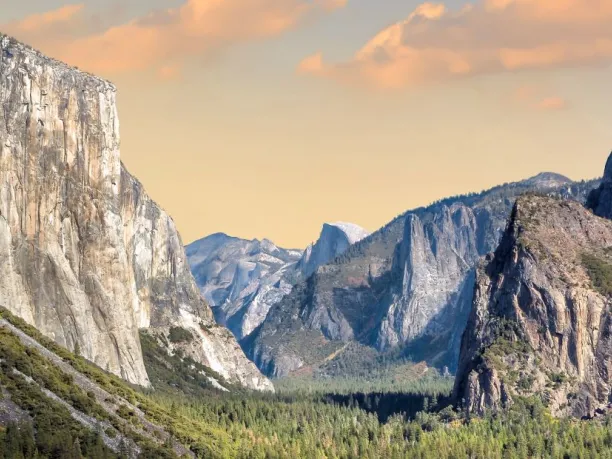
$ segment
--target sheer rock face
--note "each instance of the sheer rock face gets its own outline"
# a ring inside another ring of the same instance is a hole
[[[342,257],[320,268],[307,280],[299,283],[281,302],[272,307],[265,321],[242,346],[265,374],[284,375],[302,367],[317,365],[343,343],[355,341],[383,352],[397,350],[434,366],[456,369],[462,334],[470,314],[477,260],[497,247],[516,198],[527,191],[538,190],[583,201],[596,182],[574,183],[559,174],[544,173],[525,181],[502,185],[482,193],[445,199],[428,207],[412,210],[348,249]]]
[[[319,238],[315,244],[311,244],[305,251],[299,262],[297,267],[301,274],[307,277],[314,273],[319,267],[328,263],[346,251],[349,247],[365,238],[369,235],[367,231],[356,225],[349,223],[336,223],[332,224],[324,224]]]
[[[612,359],[612,305],[605,281],[598,272],[612,272],[612,222],[594,215],[579,203],[547,197],[525,196],[517,201],[508,226],[498,250],[479,266],[471,314],[463,337],[454,393],[456,401],[472,411],[481,412],[488,408],[498,408],[506,404],[516,395],[539,395],[546,401],[554,413],[589,416],[610,402]]]
[[[473,276],[469,275],[482,251],[478,246],[478,240],[483,237],[478,234],[489,227],[479,227],[476,215],[472,209],[460,204],[455,204],[450,207],[444,206],[433,218],[432,222],[424,222],[416,215],[409,215],[405,223],[404,236],[398,247],[394,268],[401,276],[401,280],[380,326],[377,345],[380,349],[392,348],[417,338],[425,333],[444,333],[446,327],[460,315],[467,316],[464,312],[466,301],[465,290],[471,297],[471,286],[467,279],[473,280]],[[448,309],[444,317],[440,317],[444,308]],[[434,321],[435,316],[440,318]]]
[[[214,325],[211,311],[200,296],[189,270],[180,238],[172,221],[145,193],[140,184],[122,166],[119,155],[119,124],[115,102],[115,89],[111,84],[50,59],[7,37],[0,35],[0,264],[0,303],[69,349],[79,348],[82,355],[132,383],[148,385],[149,381],[144,367],[138,333],[138,328],[153,328],[162,333],[176,323],[202,332],[200,325]],[[242,354],[228,331],[204,336],[198,348],[198,359],[229,379],[256,388],[269,388],[270,384]]]

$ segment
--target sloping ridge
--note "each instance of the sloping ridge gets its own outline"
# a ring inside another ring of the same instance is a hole
[[[146,447],[150,452],[156,450],[161,455],[170,436],[164,427],[150,420],[150,414],[142,410],[151,410],[152,405],[145,408],[144,397],[137,401],[134,397],[135,393],[118,381],[114,381],[101,370],[64,350],[50,341],[46,341],[38,332],[4,311],[0,320],[0,351],[2,355],[3,373],[0,383],[4,388],[3,394],[10,399],[15,398],[11,417],[19,418],[28,417],[30,412],[35,421],[38,413],[32,400],[12,393],[17,390],[23,393],[25,387],[19,384],[29,385],[30,397],[39,390],[44,398],[68,410],[72,418],[89,430],[99,432],[105,445],[113,451],[120,452],[120,448],[127,448],[130,457],[135,457]],[[179,456],[195,457],[193,453],[181,443],[173,442],[172,450]],[[23,372],[31,372],[34,364],[45,369],[30,375]],[[53,377],[61,377],[61,382],[57,382]],[[24,347],[22,352],[17,343]]]

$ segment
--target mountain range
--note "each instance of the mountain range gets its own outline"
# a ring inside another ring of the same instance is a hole
[[[277,303],[290,292],[296,283],[312,274],[320,266],[334,259],[346,251],[348,247],[369,235],[365,230],[353,224],[340,222],[331,224],[324,224],[318,240],[303,251],[283,249],[266,239],[250,241],[228,236],[221,233],[212,235],[195,242],[186,247],[187,256],[193,273],[203,295],[212,307],[218,322],[228,327],[238,339],[243,339],[250,335],[265,319],[271,306]]]
[[[246,289],[248,301],[225,300],[222,307],[235,312],[232,317],[240,316],[238,333],[231,317],[227,322],[247,354],[266,375],[277,377],[317,369],[333,358],[338,359],[348,343],[366,347],[397,359],[424,360],[431,366],[454,371],[457,366],[461,337],[469,316],[477,262],[483,256],[496,248],[503,234],[508,216],[517,197],[529,191],[540,191],[584,202],[588,194],[599,181],[575,182],[559,174],[543,173],[526,180],[502,185],[483,192],[444,199],[429,206],[407,212],[367,237],[360,237],[334,257],[324,257],[311,269],[299,269],[305,256],[322,246],[327,226],[323,228],[322,239],[312,248],[307,248],[301,261],[289,260],[274,276],[252,279]],[[208,261],[194,255],[202,241],[188,248],[188,255],[197,281],[203,293],[210,289],[210,280],[200,274],[208,270]],[[269,291],[270,284],[279,286],[261,308],[260,296],[251,292]],[[261,311],[253,321],[243,319],[255,310]],[[224,292],[235,291],[235,279]],[[225,257],[225,266],[231,262]]]

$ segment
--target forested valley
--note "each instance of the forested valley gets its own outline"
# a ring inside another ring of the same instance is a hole
[[[416,381],[402,393],[382,390],[374,393],[351,393],[330,384],[313,383],[281,389],[275,394],[255,394],[236,387],[229,393],[216,390],[186,359],[179,356],[169,357],[174,363],[160,358],[152,340],[143,340],[146,362],[156,390],[138,390],[50,341],[19,319],[3,310],[3,318],[58,355],[73,368],[125,403],[113,412],[103,409],[96,391],[84,392],[70,375],[36,350],[23,344],[13,332],[2,327],[0,335],[2,405],[23,419],[10,421],[0,433],[0,458],[174,458],[178,457],[227,458],[277,458],[296,457],[329,458],[508,458],[539,457],[562,458],[608,457],[612,454],[612,421],[608,418],[585,421],[553,418],[542,401],[536,398],[517,399],[506,411],[490,412],[481,417],[470,416],[449,404],[450,379],[436,376]],[[149,421],[161,426],[168,435],[152,439],[143,434]],[[73,410],[86,414],[96,423],[93,429],[86,429],[72,416]],[[113,448],[112,437],[122,439]],[[62,395],[55,399],[49,392]]]

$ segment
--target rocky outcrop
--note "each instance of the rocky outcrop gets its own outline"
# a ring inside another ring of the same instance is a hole
[[[478,271],[471,315],[463,337],[454,393],[456,401],[466,409],[476,412],[503,407],[517,396],[535,395],[541,397],[554,413],[588,417],[611,402],[612,375],[612,315],[610,311],[612,287],[612,222],[595,215],[577,202],[536,195],[520,197],[513,210],[510,222],[498,249],[481,264]]]
[[[481,193],[445,199],[426,208],[415,209],[398,218],[380,230],[352,246],[339,258],[321,268],[271,309],[266,320],[243,347],[259,368],[271,375],[284,375],[301,367],[315,365],[328,357],[335,344],[355,341],[383,352],[399,353],[438,367],[456,368],[461,338],[470,311],[476,263],[479,258],[495,249],[503,233],[508,216],[517,197],[532,189],[583,201],[596,182],[574,183],[559,174],[544,173],[521,182],[502,185]]]
[[[187,254],[193,273],[202,293],[212,306],[218,322],[225,325],[241,340],[249,336],[265,319],[271,307],[282,300],[284,296],[291,292],[294,285],[314,272],[321,266],[341,255],[353,244],[366,237],[368,233],[357,225],[346,223],[325,224],[316,243],[310,245],[304,252],[279,248],[268,240],[244,240],[221,234],[215,234],[190,244],[187,248]]]
[[[138,334],[138,328],[152,328],[164,334],[173,325],[189,326],[201,339],[194,354],[203,364],[213,367],[230,381],[239,382],[254,388],[271,388],[270,384],[244,356],[229,333],[209,333],[204,330],[215,324],[210,309],[201,297],[189,269],[180,238],[170,217],[147,196],[142,187],[122,166],[119,155],[119,123],[115,101],[116,89],[110,83],[57,62],[5,36],[0,35],[0,149],[0,303],[70,350],[78,348],[81,354],[104,368],[136,384],[148,385]]]
[[[461,286],[473,276],[468,276],[480,254],[477,242],[483,229],[479,227],[474,210],[461,204],[454,204],[449,207],[444,206],[429,222],[423,221],[416,215],[409,215],[406,220],[403,238],[398,247],[394,269],[401,274],[401,283],[398,290],[392,294],[392,300],[382,321],[378,336],[377,346],[381,349],[393,348],[402,343],[408,342],[426,333],[445,333],[452,322],[462,315],[466,304],[464,292],[471,290],[471,285]],[[441,320],[431,320],[442,315]],[[444,307],[448,312],[443,315]]]

